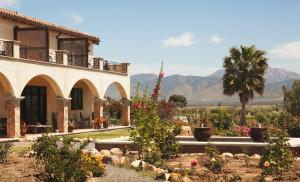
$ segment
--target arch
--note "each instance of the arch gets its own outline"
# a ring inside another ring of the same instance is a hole
[[[115,85],[120,94],[121,98],[125,98],[128,99],[127,93],[126,92],[122,84],[118,82],[113,82],[107,86],[105,91],[104,94],[105,95],[109,87],[113,84]]]
[[[0,72],[0,83],[2,86],[6,94],[8,94],[12,96],[13,96],[15,95],[14,90],[10,82],[5,75]]]
[[[41,75],[37,75],[33,77],[28,80],[27,81],[24,86],[23,84],[22,86],[21,89],[22,87],[21,93],[24,90],[25,86],[33,80],[39,78],[41,78],[47,81],[48,84],[50,85],[54,92],[56,96],[58,96],[63,97],[63,93],[61,89],[55,80],[49,76],[44,74],[39,74]]]
[[[93,82],[85,78],[81,79],[80,79],[76,81],[68,91],[67,94],[68,92],[70,96],[71,92],[71,91],[74,86],[79,83],[82,82],[87,86],[93,95],[93,96],[98,98],[99,96],[98,90],[97,89]]]

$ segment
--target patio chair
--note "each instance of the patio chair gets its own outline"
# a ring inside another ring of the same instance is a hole
[[[80,113],[80,119],[79,123],[82,124],[83,128],[90,127],[89,125],[90,119],[89,117],[84,117],[81,111]]]
[[[0,136],[6,136],[7,134],[7,118],[0,118]]]

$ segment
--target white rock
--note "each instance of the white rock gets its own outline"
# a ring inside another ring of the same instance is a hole
[[[152,171],[156,171],[157,170],[156,166],[152,165],[148,165],[146,169]]]
[[[155,172],[157,176],[159,176],[168,172],[168,171],[160,168],[156,168]]]
[[[88,142],[93,142],[94,141],[93,138],[88,138]]]
[[[100,154],[106,156],[111,156],[111,154],[109,150],[102,150],[101,149]]]
[[[96,182],[95,178],[91,177],[90,176],[87,180],[87,182]]]
[[[239,154],[234,154],[234,158],[239,159],[245,159],[246,157],[250,157],[246,154],[241,153]]]
[[[110,151],[111,154],[114,155],[122,155],[123,153],[121,149],[117,148],[112,148]]]
[[[300,157],[295,157],[295,161],[298,162],[300,162]]]
[[[192,131],[190,126],[181,126],[181,130],[180,135],[192,135]]]
[[[211,162],[215,162],[217,160],[215,158],[211,158]]]
[[[120,161],[119,157],[115,156],[110,157],[112,158],[112,164],[115,165],[119,165]]]
[[[231,153],[226,152],[221,154],[223,157],[229,158],[233,158],[235,156]]]
[[[273,179],[273,177],[269,176],[268,176],[263,179],[266,181],[272,181]]]
[[[189,177],[185,176],[182,178],[182,182],[192,182],[192,181]]]
[[[131,165],[133,168],[138,169],[140,167],[140,163],[141,163],[143,170],[147,165],[145,164],[147,163],[141,160],[136,160],[132,162]]]
[[[126,159],[125,157],[120,157],[119,161],[119,165],[122,166],[124,166]]]
[[[257,160],[261,159],[261,156],[259,154],[255,154],[253,155],[249,158],[254,159],[259,159]]]
[[[167,181],[168,181],[170,177],[170,173],[165,173],[164,176],[164,180]]]
[[[97,149],[93,148],[88,151],[92,156],[98,155],[96,154],[99,154],[99,151]]]

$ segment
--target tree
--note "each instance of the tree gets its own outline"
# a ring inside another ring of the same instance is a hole
[[[181,108],[185,107],[187,104],[187,102],[186,97],[185,97],[181,95],[172,95],[169,97],[169,101],[168,101],[169,103],[174,105],[177,109],[179,107]]]
[[[248,102],[254,98],[254,94],[255,92],[261,95],[263,94],[265,85],[265,80],[264,76],[268,66],[266,55],[266,52],[262,50],[258,50],[253,44],[253,46],[247,47],[241,46],[240,49],[234,47],[230,49],[229,53],[230,55],[225,57],[224,60],[223,67],[225,71],[223,78],[223,92],[225,95],[232,96],[237,93],[239,96],[240,101],[242,105],[242,111],[241,124],[244,125],[246,124],[246,109],[245,107]]]

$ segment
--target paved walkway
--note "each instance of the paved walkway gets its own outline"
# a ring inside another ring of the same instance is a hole
[[[49,133],[50,136],[59,136],[70,135],[84,133],[100,132],[114,130],[126,128],[128,128],[131,126],[112,126],[108,128],[94,129],[77,129],[72,131],[74,132],[68,133]],[[0,142],[5,142],[9,141],[13,142],[26,141],[35,141],[37,138],[42,136],[42,134],[26,134],[25,137],[19,138],[0,138]]]
[[[99,178],[96,178],[96,182],[154,182],[156,181],[152,178],[147,176],[144,176],[140,173],[132,169],[122,168],[116,167],[111,165],[107,165],[106,167],[107,171],[107,175],[103,177]]]

